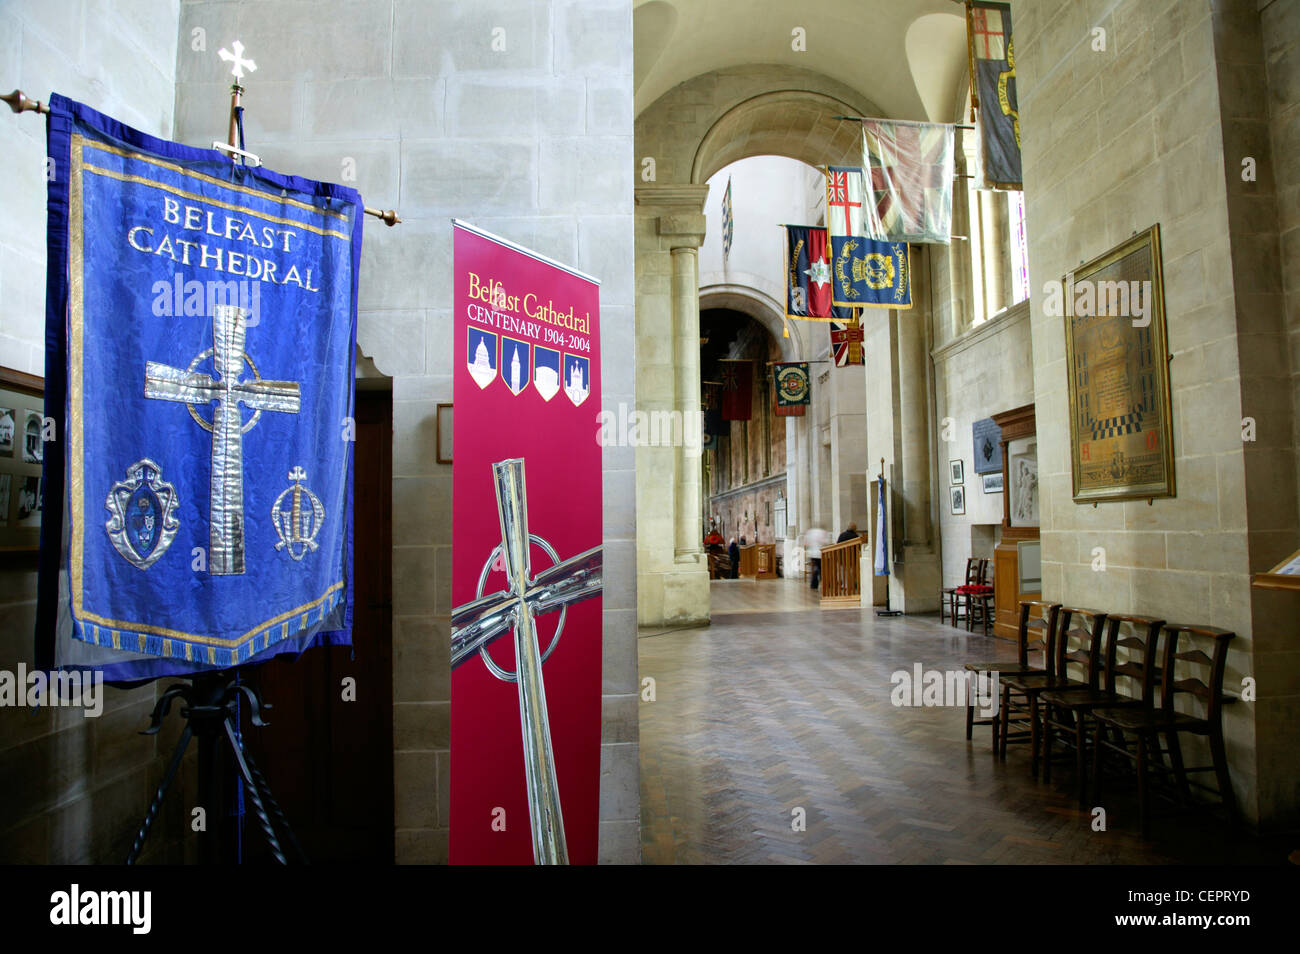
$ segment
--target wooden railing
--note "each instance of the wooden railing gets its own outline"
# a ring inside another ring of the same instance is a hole
[[[861,585],[860,568],[860,553],[863,540],[859,537],[845,542],[821,547],[821,603],[825,606],[858,606],[860,602]]]

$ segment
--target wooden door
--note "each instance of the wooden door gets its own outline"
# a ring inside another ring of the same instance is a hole
[[[358,391],[356,395],[356,432],[354,492],[354,646],[315,647],[297,658],[277,657],[250,674],[272,708],[264,715],[269,725],[259,730],[243,720],[244,736],[311,863],[392,862],[394,830],[393,771],[391,513],[392,404],[390,391]],[[250,806],[246,804],[243,841],[245,862],[270,860]],[[355,701],[344,701],[344,680],[354,680]]]

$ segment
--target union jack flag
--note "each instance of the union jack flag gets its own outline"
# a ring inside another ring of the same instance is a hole
[[[860,320],[860,312],[855,309],[854,316],[846,322],[831,321],[829,325],[831,345],[835,366],[840,367],[855,365],[865,365],[863,345],[864,335]]]
[[[864,167],[870,170],[872,203],[867,210],[865,235],[878,240],[949,244],[951,229],[953,170],[953,131],[952,126],[867,120],[863,124]]]

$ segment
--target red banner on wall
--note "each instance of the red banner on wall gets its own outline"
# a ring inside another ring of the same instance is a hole
[[[752,360],[720,359],[719,363],[722,380],[722,420],[727,421],[747,421],[751,419],[752,394]]]
[[[454,386],[450,860],[454,863],[595,863],[597,851],[601,713],[602,474],[597,418],[601,403],[598,284],[596,280],[464,223],[454,223]]]

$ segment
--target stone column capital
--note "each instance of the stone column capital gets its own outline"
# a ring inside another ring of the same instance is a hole
[[[708,185],[663,185],[638,187],[635,191],[635,199],[639,213],[657,216],[656,231],[658,235],[668,240],[670,249],[689,248],[700,248],[706,232],[706,219],[703,210],[708,193]]]

